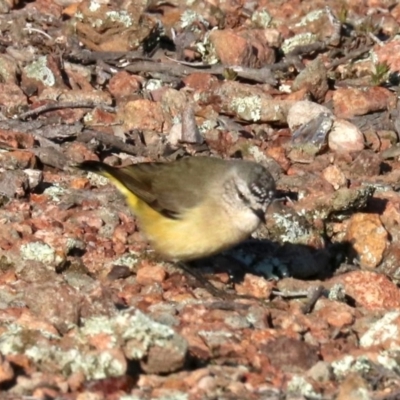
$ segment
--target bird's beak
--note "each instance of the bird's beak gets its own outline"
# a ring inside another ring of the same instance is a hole
[[[261,209],[254,209],[252,208],[253,213],[265,224],[266,222],[265,212]]]

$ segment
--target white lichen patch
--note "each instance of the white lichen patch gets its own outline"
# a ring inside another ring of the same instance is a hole
[[[126,266],[131,269],[132,269],[137,265],[139,260],[140,254],[132,251],[130,252],[125,254],[120,257],[112,262],[113,265],[121,265]]]
[[[223,342],[228,339],[232,338],[234,336],[232,332],[228,331],[220,330],[213,331],[203,330],[198,330],[197,335],[203,338],[207,342]]]
[[[342,359],[332,362],[331,366],[334,374],[337,378],[343,378],[347,376],[351,372],[355,372],[363,374],[369,372],[371,368],[371,364],[368,358],[363,356],[356,358],[352,357],[354,356],[346,355]]]
[[[103,379],[112,376],[122,376],[126,371],[126,364],[115,358],[113,354],[107,351],[103,351],[99,353],[92,352],[81,352],[75,349],[64,350],[57,346],[47,346],[39,345],[27,348],[24,354],[36,363],[45,363],[54,360],[60,370],[66,376],[76,373],[83,373],[87,379]]]
[[[262,8],[257,10],[253,13],[251,17],[251,21],[255,27],[260,28],[267,28],[271,25],[272,19],[271,15],[269,13],[266,8]]]
[[[203,40],[198,42],[196,42],[195,46],[196,50],[200,53],[202,59],[205,63],[210,65],[215,64],[219,62],[219,58],[216,52],[215,46],[214,45],[210,40],[210,33],[218,28],[213,28],[212,30],[207,32],[204,36]]]
[[[311,44],[316,42],[318,38],[317,37],[316,35],[308,32],[307,33],[303,33],[296,35],[293,37],[285,39],[285,40],[282,45],[282,51],[286,54],[290,53],[293,49],[300,45],[302,46]]]
[[[90,1],[88,9],[92,12],[96,12],[101,6],[99,2],[95,0],[91,0],[93,1]]]
[[[328,298],[333,301],[345,301],[346,295],[345,288],[343,284],[341,283],[336,283],[338,284],[334,284],[329,291],[329,293]]]
[[[387,313],[379,320],[372,325],[364,334],[360,339],[360,347],[367,347],[379,345],[383,343],[387,340],[398,338],[400,334],[399,329],[399,325],[397,320],[400,318],[400,311],[393,311]]]
[[[342,358],[342,359],[332,362],[331,366],[333,372],[336,377],[342,377],[349,373],[351,367],[355,360],[353,356],[347,355]]]
[[[246,96],[244,97],[236,97],[232,100],[231,105],[233,111],[240,117],[247,121],[255,122],[261,120],[261,108],[262,104],[261,100],[259,96]]]
[[[326,12],[324,9],[320,9],[309,12],[307,15],[306,15],[297,23],[294,25],[297,27],[307,26],[311,22],[319,20],[322,16],[323,17]]]
[[[156,398],[153,399],[156,400],[187,400],[189,399],[189,395],[186,393],[181,392],[179,391],[171,390],[170,393],[162,395]]]
[[[205,120],[202,124],[198,126],[199,132],[203,135],[213,129],[217,127],[218,124],[217,121],[208,119],[209,120]]]
[[[55,85],[55,77],[53,73],[49,67],[48,69],[47,62],[47,56],[41,56],[35,61],[25,66],[24,70],[27,77],[40,81],[46,86],[51,87]]]
[[[389,350],[387,351],[382,351],[377,357],[377,362],[383,366],[383,367],[393,371],[398,374],[400,374],[400,365],[399,361],[400,349],[398,349],[394,351]]]
[[[296,218],[291,214],[282,214],[274,213],[273,216],[277,227],[277,231],[279,238],[283,243],[287,242],[301,244],[307,244],[310,236],[310,232],[308,228],[300,220]]]
[[[131,16],[125,10],[122,10],[118,11],[112,11],[106,12],[106,18],[114,22],[118,22],[125,26],[127,28],[132,26],[133,22]]]
[[[371,369],[371,363],[369,359],[365,356],[359,356],[355,361],[352,367],[352,371],[362,374],[364,374],[368,373]]]
[[[45,189],[43,193],[44,194],[50,197],[52,201],[59,202],[61,201],[61,198],[64,193],[65,193],[65,189],[59,185],[57,184],[53,184],[53,185]]]
[[[175,333],[172,328],[154,321],[139,311],[134,313],[122,312],[110,318],[104,317],[93,317],[86,320],[81,328],[76,328],[75,335],[70,339],[75,341],[75,345],[71,348],[65,348],[62,344],[62,338],[40,331],[26,329],[15,324],[7,325],[7,331],[2,333],[0,340],[0,353],[5,355],[18,354],[23,354],[45,371],[56,366],[58,370],[66,376],[76,373],[83,373],[87,379],[101,379],[112,376],[120,376],[126,373],[127,363],[123,355],[130,359],[140,360],[146,356],[149,349],[154,346],[163,347],[172,344],[176,350],[185,354],[187,350],[187,344],[185,340]],[[94,335],[108,336],[108,347],[101,350],[92,349],[87,338]],[[125,346],[130,342],[132,346]]]
[[[24,347],[22,339],[19,334],[23,329],[18,325],[14,324],[10,324],[7,328],[7,332],[3,332],[0,337],[0,353],[3,355],[16,354],[22,351]]]
[[[181,27],[184,28],[192,26],[195,22],[199,22],[205,26],[207,28],[209,25],[208,21],[204,19],[201,15],[192,10],[188,9],[182,13],[180,20],[181,22]]]
[[[55,250],[52,247],[45,243],[41,242],[32,242],[22,245],[20,248],[20,252],[22,257],[26,260],[30,260],[37,261],[41,262],[45,264],[53,264],[57,257]]]
[[[36,346],[38,335],[42,336],[47,339],[51,339],[55,340],[60,338],[49,332],[44,330],[32,331],[26,330],[19,325],[12,323],[7,325],[7,331],[2,333],[0,337],[0,354],[6,355],[22,353],[31,347]]]
[[[138,310],[132,315],[126,312],[119,314],[112,318],[100,316],[91,318],[85,321],[80,333],[87,336],[95,335],[106,332],[113,335],[120,340],[127,341],[134,339],[136,346],[129,346],[129,351],[126,351],[126,354],[129,359],[141,359],[146,353],[149,348],[154,345],[162,347],[176,335],[173,329],[167,326],[154,321]]]
[[[159,89],[163,87],[163,83],[161,80],[157,79],[148,79],[143,85],[143,89],[149,91],[151,91]]]
[[[83,120],[85,123],[86,124],[90,124],[94,119],[93,113],[91,112],[89,112],[84,116]]]
[[[135,395],[123,395],[119,397],[119,400],[143,400],[143,398],[141,395],[140,397]]]
[[[76,20],[81,21],[83,21],[84,17],[83,13],[81,11],[77,11],[74,16]]]
[[[321,394],[317,393],[311,384],[304,377],[296,375],[295,374],[289,382],[288,381],[287,388],[288,392],[293,393],[297,394],[296,395],[300,394],[305,397],[307,398],[318,399],[322,399],[323,397]]]
[[[89,180],[91,185],[94,186],[99,187],[108,185],[110,182],[111,181],[107,178],[100,175],[96,173],[90,172],[88,172],[87,175],[88,180]]]
[[[251,145],[247,148],[248,153],[252,155],[254,159],[257,163],[261,163],[267,161],[268,158],[266,157],[265,153],[260,150],[259,146]]]

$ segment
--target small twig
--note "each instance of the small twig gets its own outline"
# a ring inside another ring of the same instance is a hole
[[[302,308],[303,313],[306,314],[310,313],[318,300],[321,296],[323,296],[325,290],[323,286],[321,285],[314,288],[309,299],[309,300]]]
[[[302,310],[304,314],[310,313],[315,304],[320,297],[325,295],[326,289],[321,285],[316,287],[312,287],[311,290],[299,291],[292,291],[288,292],[274,291],[272,293],[273,295],[282,297],[287,298],[293,298],[308,297],[309,299],[307,303],[303,305]]]
[[[39,29],[31,27],[28,26],[28,27],[23,28],[24,31],[28,31],[29,33],[34,32],[36,32],[42,35],[51,40],[53,40],[53,38],[45,32]]]
[[[301,45],[297,46],[291,51],[285,55],[285,60],[271,65],[270,64],[269,68],[271,72],[276,71],[285,71],[292,67],[294,67],[299,71],[305,68],[302,62],[302,57],[307,54],[324,51],[328,47],[327,43],[320,41],[305,45]]]
[[[300,45],[296,46],[293,50],[286,54],[286,57],[297,56],[301,56],[315,52],[320,52],[326,50],[327,46],[328,45],[324,42],[322,41],[318,41],[313,43],[304,45]]]
[[[168,56],[165,56],[167,59],[173,62],[183,65],[195,68],[210,68],[213,66],[209,64],[205,64],[202,62],[189,62],[172,58]]]
[[[94,108],[100,106],[104,109],[108,111],[114,111],[114,108],[100,103],[96,103],[89,101],[91,102],[75,102],[55,103],[51,103],[47,104],[28,111],[19,115],[17,118],[21,120],[47,112],[56,110],[60,109],[71,108]]]
[[[336,46],[340,44],[341,38],[341,31],[342,25],[340,21],[336,17],[333,13],[330,7],[326,6],[325,9],[328,18],[334,29],[333,33],[330,37],[329,40],[329,44],[332,46]]]
[[[80,61],[85,64],[95,63],[101,61],[108,63],[115,62],[127,61],[140,60],[150,61],[151,59],[143,56],[142,52],[138,51],[114,51],[116,52],[108,51],[92,51],[75,47],[67,54],[68,58],[72,58],[76,60]]]
[[[384,42],[383,42],[375,35],[371,32],[369,32],[368,35],[373,41],[381,47],[384,45]]]
[[[296,291],[284,292],[277,290],[279,291],[272,291],[272,293],[273,295],[285,298],[294,298],[307,297],[310,295],[309,291]]]
[[[201,68],[197,68],[180,63],[174,64],[173,68],[170,63],[166,63],[150,61],[137,61],[127,66],[125,70],[134,73],[148,73],[167,74],[171,76],[175,76],[180,78],[195,73],[204,73],[217,75],[221,75],[228,69],[233,70],[237,75],[240,78],[251,80],[257,82],[270,84],[274,86],[278,83],[277,82],[272,73],[270,67],[265,67],[260,69],[237,66],[231,66],[215,65],[207,66],[203,64]]]
[[[217,288],[195,269],[184,263],[181,262],[176,264],[180,268],[187,274],[195,278],[200,285],[212,295],[216,297],[220,298],[224,300],[250,300],[255,301],[266,307],[271,307],[271,305],[267,299],[263,299],[250,295],[232,293],[225,290],[219,289]]]
[[[145,149],[141,146],[136,146],[126,143],[121,139],[113,135],[97,131],[89,130],[85,130],[77,135],[77,141],[87,143],[94,139],[98,140],[102,143],[106,145],[128,154],[136,155],[139,153],[144,153]]]
[[[357,58],[371,50],[371,46],[366,46],[362,48],[352,51],[345,56],[339,59],[334,61],[329,65],[328,64],[327,69],[333,69],[340,65],[341,65],[349,61]]]

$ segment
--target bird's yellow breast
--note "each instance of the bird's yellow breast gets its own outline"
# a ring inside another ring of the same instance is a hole
[[[248,236],[248,232],[244,232],[233,228],[229,215],[214,206],[203,204],[199,207],[187,210],[177,219],[172,219],[164,216],[150,207],[144,202],[130,192],[127,200],[134,213],[138,219],[140,227],[154,249],[163,257],[170,260],[188,260],[206,257],[226,249],[243,240]],[[212,210],[218,211],[213,214]]]
[[[124,195],[129,206],[138,219],[140,227],[154,249],[165,258],[171,260],[190,260],[210,256],[234,245],[247,238],[250,233],[257,227],[259,221],[252,214],[248,226],[246,226],[246,215],[229,215],[221,206],[222,199],[214,199],[210,201],[206,201],[196,207],[182,211],[177,219],[168,218],[152,208],[130,191],[122,184],[107,174],[120,191]],[[240,221],[241,225],[234,224],[233,218]]]
[[[232,228],[227,215],[223,213],[205,213],[204,210],[209,210],[209,208],[198,207],[188,210],[181,215],[179,219],[171,219],[164,216],[149,207],[143,202],[141,202],[138,218],[141,228],[156,251],[166,258],[172,260],[187,260],[200,258],[209,256],[223,250],[244,239],[247,235]]]

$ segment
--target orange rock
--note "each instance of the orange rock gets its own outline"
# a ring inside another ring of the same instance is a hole
[[[346,238],[352,245],[357,254],[358,254],[361,266],[370,268],[374,268],[378,266],[382,260],[385,251],[389,244],[388,239],[388,234],[382,224],[378,214],[355,213],[350,219],[347,231]]]
[[[226,29],[224,30],[216,30],[212,31],[209,37],[210,42],[214,45],[216,53],[222,64],[227,65],[238,65],[249,66],[254,63],[254,55],[252,55],[253,51],[251,43],[231,30]]]
[[[144,99],[129,101],[118,113],[119,118],[124,122],[125,131],[136,129],[145,130],[151,130],[159,132],[162,132],[165,124],[165,119],[163,110],[160,104]]]
[[[73,189],[80,189],[89,188],[90,186],[90,181],[86,178],[80,177],[73,179],[70,183],[70,187]]]
[[[1,141],[8,144],[8,146],[15,148],[32,148],[34,145],[34,136],[28,133],[24,133],[0,129],[0,141]]]
[[[353,372],[346,376],[346,377],[340,386],[338,395],[337,400],[359,400],[370,397],[368,396],[369,391],[368,386],[366,382],[362,377],[362,376],[357,373]]]
[[[3,359],[4,358],[0,356],[0,383],[7,382],[11,381],[14,377],[14,371],[11,365],[8,361]]]
[[[339,189],[341,187],[346,186],[347,182],[346,176],[344,174],[339,167],[335,165],[331,165],[324,169],[322,173],[323,177],[327,181],[333,186],[335,190]]]
[[[14,271],[9,270],[9,271],[2,272],[0,275],[0,285],[8,284],[16,281],[17,279],[17,277]]]
[[[66,150],[65,155],[66,153],[67,157],[71,159],[71,161],[77,162],[81,162],[85,160],[98,160],[98,158],[94,153],[90,151],[84,143],[80,142],[72,142],[74,143],[70,143]]]
[[[358,303],[367,309],[372,310],[399,308],[400,306],[400,292],[397,286],[384,275],[368,271],[354,271],[334,278],[329,282],[336,283],[340,283],[344,285],[346,294],[352,297]]]
[[[286,171],[290,166],[290,162],[286,156],[286,154],[285,149],[281,146],[268,146],[268,147],[265,151],[266,154],[271,157],[280,165],[282,169]]]
[[[333,103],[336,117],[347,119],[359,115],[364,115],[375,111],[386,110],[395,100],[395,95],[387,89],[375,86],[367,89],[347,88],[340,88],[333,93]]]
[[[27,105],[27,99],[25,95],[21,89],[17,84],[13,83],[0,83],[0,104],[7,107],[17,107],[23,105]]]
[[[28,151],[20,151],[16,151],[0,153],[0,167],[3,167],[7,169],[19,169],[36,168],[36,156]]]
[[[155,282],[159,283],[163,282],[167,278],[167,274],[166,270],[162,267],[158,265],[146,265],[137,270],[136,282],[142,285],[148,285]]]
[[[204,92],[208,90],[213,87],[218,85],[218,79],[214,76],[210,74],[198,73],[193,73],[184,78],[183,81],[187,87],[202,92]]]
[[[346,304],[337,301],[333,301],[326,299],[322,298],[317,302],[314,313],[314,316],[321,318],[329,323],[329,325],[340,328],[351,325],[354,321],[355,318],[354,313],[354,309]]]
[[[141,77],[130,74],[125,71],[120,71],[111,78],[109,84],[109,90],[112,95],[117,99],[125,98],[127,99],[132,98],[132,96],[140,90],[141,86]]]
[[[268,299],[270,296],[272,291],[275,286],[274,282],[267,281],[266,279],[250,274],[246,274],[242,283],[235,285],[235,288],[238,294],[243,295],[248,295],[253,296],[257,298]]]
[[[400,50],[400,44],[397,40],[383,44],[382,46],[375,46],[373,51],[376,57],[376,62],[378,63],[385,64],[389,66],[391,72],[399,71],[400,67],[400,59],[398,55]]]

